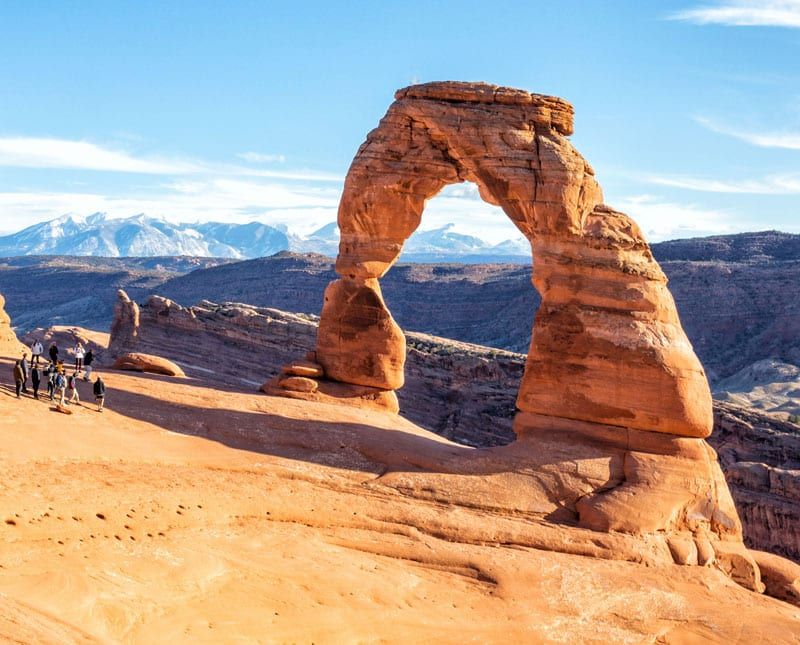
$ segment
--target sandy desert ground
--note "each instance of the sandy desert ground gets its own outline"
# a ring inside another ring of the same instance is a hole
[[[570,540],[574,533],[534,515],[505,515],[490,505],[443,500],[441,490],[457,477],[460,489],[515,495],[513,475],[438,474],[439,495],[411,495],[396,483],[470,450],[450,443],[398,417],[382,413],[213,388],[199,381],[107,371],[108,410],[100,415],[89,402],[65,415],[53,411],[48,402],[14,398],[7,386],[10,362],[0,363],[5,386],[0,391],[0,542],[0,639],[12,642],[88,643],[263,642],[497,642],[626,643],[653,642],[799,642],[800,609],[745,590],[714,569],[672,566],[654,567],[534,548],[502,537],[508,527],[550,535],[550,544]],[[90,400],[90,384],[81,383],[81,397]]]

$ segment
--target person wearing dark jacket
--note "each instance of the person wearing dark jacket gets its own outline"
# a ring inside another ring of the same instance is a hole
[[[50,345],[49,351],[49,355],[52,363],[57,364],[58,360],[59,351],[56,343],[55,342]]]
[[[98,406],[97,411],[102,412],[104,407],[104,403],[106,391],[105,385],[100,376],[98,376],[94,384],[93,389],[94,394],[97,405]]]
[[[23,371],[19,361],[16,361],[13,370],[13,374],[15,385],[16,397],[20,399],[20,395],[22,388],[24,380]]]
[[[55,392],[55,379],[57,372],[55,364],[51,362],[47,369],[45,373],[47,377],[47,390],[50,400],[53,401]]]
[[[88,382],[91,378],[92,366],[94,358],[92,349],[88,349],[85,355],[83,363],[85,370],[83,379]]]
[[[31,379],[33,390],[33,395],[35,399],[39,399],[39,391],[41,379],[41,375],[38,367],[31,367]]]

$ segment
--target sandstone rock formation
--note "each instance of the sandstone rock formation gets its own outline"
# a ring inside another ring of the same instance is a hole
[[[123,355],[116,359],[111,369],[145,372],[170,376],[185,377],[185,374],[180,367],[168,359],[155,355],[136,352],[132,352]]]
[[[114,308],[114,316],[110,331],[109,351],[113,359],[136,350],[139,330],[139,308],[136,302],[132,301],[124,290],[120,289],[117,293],[117,298]]]
[[[263,384],[265,373],[276,374],[280,365],[291,362],[297,355],[304,355],[313,348],[316,317],[233,303],[216,304],[204,301],[193,307],[184,307],[161,296],[152,296],[140,307],[123,293],[120,297],[109,341],[109,354],[115,358],[131,352],[148,353],[163,356],[175,362],[190,376],[201,376],[220,382],[256,390]]]
[[[339,225],[342,236],[336,269],[341,277],[326,293],[317,346],[318,359],[331,379],[393,390],[402,384],[404,346],[381,296],[378,281],[398,258],[404,242],[419,226],[425,202],[448,184],[469,181],[476,183],[484,200],[501,207],[532,244],[535,270],[533,281],[543,298],[517,406],[525,412],[694,437],[707,437],[712,425],[710,395],[704,373],[681,328],[666,281],[638,227],[628,217],[602,205],[602,194],[591,167],[565,138],[572,133],[572,106],[560,99],[482,84],[431,83],[400,90],[383,120],[359,150],[349,170],[339,210]]]
[[[747,588],[762,591],[758,568],[743,546],[741,525],[714,452],[703,440],[713,429],[711,397],[705,374],[681,326],[666,279],[636,223],[604,204],[593,170],[565,138],[572,133],[572,106],[560,99],[485,84],[445,82],[414,86],[398,91],[385,117],[361,146],[349,170],[339,208],[340,247],[335,269],[340,277],[326,289],[315,354],[328,380],[391,391],[404,385],[405,338],[385,305],[378,281],[398,259],[405,241],[418,228],[426,201],[447,185],[472,180],[485,200],[500,207],[532,244],[533,282],[542,298],[516,406],[515,430],[519,447],[530,455],[531,468],[548,470],[550,456],[574,451],[582,476],[543,484],[542,495],[558,505],[552,516],[597,531],[659,536],[667,541],[658,549],[679,564],[716,565]]]
[[[0,355],[6,356],[10,358],[19,358],[23,348],[11,326],[11,320],[5,310],[5,298],[0,293]]]
[[[386,407],[386,401],[375,405],[361,397],[387,394],[372,388],[351,385],[337,391],[337,383],[323,379],[316,381],[323,391],[297,393],[280,388],[277,382],[294,371],[304,371],[306,377],[319,370],[313,351],[317,327],[316,318],[239,304],[204,302],[189,309],[157,296],[140,307],[140,323],[137,336],[140,349],[172,359],[196,379],[255,389],[265,371],[276,376],[265,390],[297,398],[341,402],[345,396],[362,407]],[[398,393],[404,416],[425,427],[467,446],[488,447],[509,444],[515,439],[512,427],[515,393],[524,371],[524,355],[418,334],[407,333],[406,384]],[[787,555],[800,554],[800,536],[796,535],[797,518],[792,519],[794,505],[780,490],[752,482],[750,489],[738,484],[743,461],[762,460],[789,472],[793,447],[788,435],[763,426],[763,419],[749,422],[730,405],[727,415],[716,418],[719,424],[709,441],[721,451],[722,462],[743,522],[748,545]],[[626,459],[628,445],[612,439],[616,429],[605,427],[605,436],[586,434],[603,428],[586,423],[581,434],[574,422],[549,438],[547,432],[521,440],[519,447],[541,453],[543,444],[558,444],[565,460],[588,468],[587,443],[605,444],[608,464],[596,477],[598,489],[616,488],[616,501],[627,490],[646,492],[642,482],[622,482],[634,472],[641,472],[644,459],[657,460],[654,450],[674,453],[664,463],[672,465],[660,494],[660,503],[645,511],[680,507],[682,494],[698,500],[699,488],[684,492],[681,481],[702,483],[703,472],[712,476],[716,464],[702,443],[661,434]],[[671,557],[683,562],[706,561],[710,541],[674,535],[668,544]],[[580,500],[581,490],[591,495],[592,487],[582,488],[568,506],[586,507]],[[486,490],[483,504],[494,497],[509,494],[500,490]],[[773,448],[759,457],[759,447],[774,444]],[[655,433],[631,433],[635,441]],[[207,361],[224,353],[230,361]],[[587,524],[596,518],[588,506]],[[577,512],[563,510],[566,517],[576,517]],[[305,359],[291,361],[298,354]],[[738,423],[747,430],[739,432]],[[699,450],[692,456],[686,451]]]

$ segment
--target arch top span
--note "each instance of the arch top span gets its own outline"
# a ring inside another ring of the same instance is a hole
[[[573,106],[561,99],[483,83],[437,82],[402,88],[381,121],[358,150],[346,178],[338,215],[341,239],[336,269],[341,277],[326,290],[317,343],[317,357],[331,380],[392,391],[403,385],[405,338],[383,302],[378,281],[398,258],[404,243],[419,226],[426,201],[448,184],[472,180],[485,200],[500,207],[533,246],[534,282],[542,298],[517,406],[520,433],[533,417],[565,418],[692,437],[708,436],[712,423],[711,397],[703,369],[683,331],[664,277],[640,229],[629,217],[606,206],[593,169],[568,140],[573,124]]]
[[[532,108],[531,113],[539,123],[551,127],[561,134],[567,136],[572,135],[574,130],[574,108],[569,102],[558,97],[533,93],[524,90],[479,82],[447,81],[436,81],[401,88],[395,92],[395,99],[423,99],[453,103],[474,103],[525,106]]]

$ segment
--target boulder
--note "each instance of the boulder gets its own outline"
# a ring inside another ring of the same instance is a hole
[[[282,373],[291,376],[295,376],[311,378],[320,378],[324,376],[324,369],[317,363],[309,361],[294,361],[281,368]]]
[[[759,567],[766,594],[794,605],[800,608],[800,564],[774,554],[750,549],[750,553]]]
[[[317,391],[319,386],[315,380],[301,376],[290,376],[279,379],[278,386],[284,389],[299,392],[305,392],[312,393]]]
[[[177,365],[171,361],[162,357],[144,353],[132,352],[123,355],[116,359],[111,369],[145,372],[170,376],[185,377],[184,371]]]

